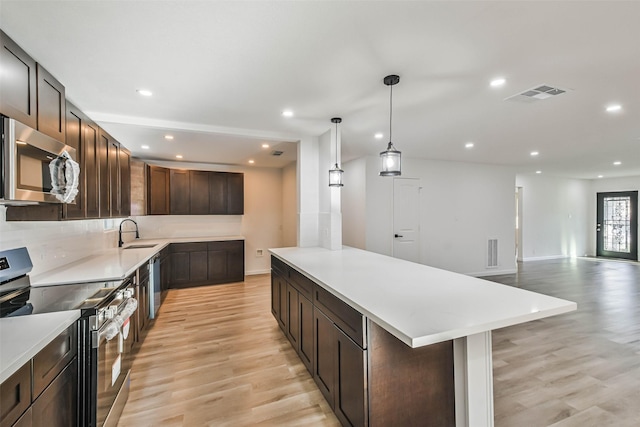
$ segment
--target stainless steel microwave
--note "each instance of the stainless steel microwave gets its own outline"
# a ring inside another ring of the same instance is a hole
[[[17,121],[0,115],[2,136],[0,144],[0,166],[1,170],[0,179],[0,204],[11,204],[62,203],[52,192],[53,187],[50,167],[50,163],[59,157],[66,151],[72,159],[76,160],[76,149],[71,147]]]

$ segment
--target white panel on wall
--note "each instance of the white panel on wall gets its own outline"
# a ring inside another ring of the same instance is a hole
[[[366,159],[360,158],[343,164],[342,167],[344,171],[344,186],[341,190],[343,243],[348,246],[366,250],[366,221],[364,220],[367,216],[366,209]]]
[[[297,164],[294,162],[283,168],[282,173],[283,188],[282,193],[282,244],[285,247],[294,247],[297,243],[297,232],[298,228],[297,221],[297,191],[296,172]]]

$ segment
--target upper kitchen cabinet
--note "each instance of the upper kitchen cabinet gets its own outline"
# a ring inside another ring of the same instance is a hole
[[[37,114],[38,130],[60,141],[65,141],[66,128],[65,123],[66,119],[65,106],[65,87],[38,63],[36,65],[37,87]]]
[[[192,170],[168,169],[155,166],[148,166],[148,183],[147,200],[148,214],[153,215],[171,214],[176,215],[242,215],[244,211],[244,181],[242,173],[215,172]]]
[[[66,133],[65,96],[65,87],[45,69],[32,58],[10,38],[4,32],[0,31],[0,43],[2,48],[0,52],[0,94],[0,113],[15,119],[60,141],[64,142]]]
[[[190,189],[189,170],[170,169],[170,213],[173,215],[186,215],[190,214],[190,200],[191,194]]]
[[[121,144],[105,131],[101,129],[99,143],[100,155],[100,188],[101,192],[100,201],[100,207],[101,217],[125,217],[130,215],[130,203],[131,199],[130,192],[131,185],[130,178],[130,154],[120,145]],[[103,158],[102,158],[106,146],[106,164]],[[106,167],[105,173],[101,168]],[[104,196],[101,193],[106,189]]]
[[[170,193],[169,189],[170,185],[170,169],[161,167],[147,165],[147,177],[148,181],[147,192],[147,211],[149,215],[166,215],[170,214]]]
[[[209,214],[243,215],[244,211],[244,189],[243,185],[244,181],[242,173],[209,172]]]
[[[37,128],[37,105],[36,64],[34,60],[11,39],[4,32],[0,31],[0,42],[1,46],[0,57],[0,94],[0,113],[13,118],[33,128]]]
[[[86,189],[85,178],[86,172],[84,130],[86,124],[87,118],[81,111],[72,104],[67,101],[66,110],[66,144],[76,149],[76,161],[80,166],[80,172],[78,188],[78,192],[75,199],[75,203],[63,205],[63,217],[67,219],[85,218],[86,214]]]

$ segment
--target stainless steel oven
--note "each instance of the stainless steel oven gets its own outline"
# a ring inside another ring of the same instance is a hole
[[[87,374],[85,379],[89,382],[89,393],[95,393],[95,406],[89,407],[89,416],[88,425],[97,427],[108,426],[116,426],[125,403],[128,397],[133,346],[135,342],[137,309],[137,301],[134,297],[135,293],[135,283],[129,279],[124,282],[108,305],[101,308],[94,315],[89,317],[87,326],[91,333],[83,335],[90,338],[89,358],[90,362],[87,366]]]
[[[76,160],[76,149],[39,132],[11,118],[0,116],[1,137],[0,144],[0,185],[0,203],[9,204],[32,204],[45,202],[52,203],[61,203],[60,198],[53,194],[54,186],[50,164],[56,161],[66,152],[72,160]],[[60,187],[60,183],[56,183],[56,187]],[[66,182],[62,185],[66,187]]]

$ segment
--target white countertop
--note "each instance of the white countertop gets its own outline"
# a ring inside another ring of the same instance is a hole
[[[112,248],[40,274],[36,276],[30,276],[32,287],[89,282],[122,280],[134,272],[154,255],[171,243],[204,242],[239,240],[244,240],[244,236],[212,236],[210,237],[172,238],[158,239],[135,239],[124,244],[123,248]],[[130,245],[150,245],[155,246],[148,248],[125,249]]]
[[[26,316],[4,318],[0,319],[0,383],[4,381],[17,371],[21,366],[32,358],[50,342],[80,317],[80,310],[72,310],[61,312],[37,314]]]
[[[349,247],[334,251],[322,248],[294,248],[269,249],[272,254],[294,267],[411,347],[419,347],[576,310],[576,303],[468,276]]]

